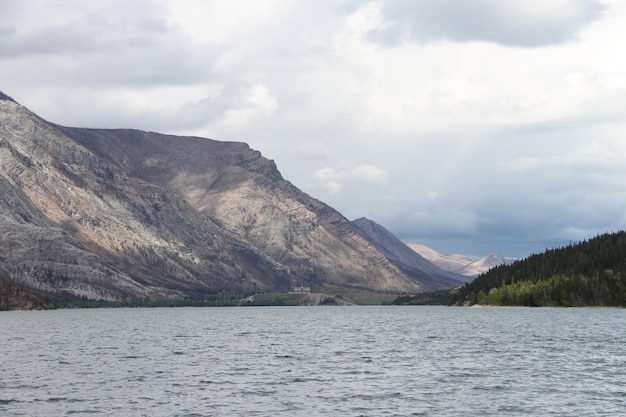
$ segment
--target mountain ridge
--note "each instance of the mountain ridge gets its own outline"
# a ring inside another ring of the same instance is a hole
[[[43,120],[2,93],[0,103],[0,190],[0,264],[10,280],[46,294],[108,300],[162,297],[176,299],[251,293],[257,291],[285,291],[297,285],[354,289],[393,293],[418,292],[454,285],[449,279],[429,278],[425,281],[423,272],[401,262],[362,235],[355,225],[334,209],[303,192],[284,179],[273,162],[242,142],[222,142],[204,138],[175,136],[129,129],[95,129],[64,127]]]
[[[438,252],[424,245],[409,243],[407,246],[437,266],[447,271],[452,272],[468,277],[465,281],[476,277],[481,274],[486,272],[495,267],[504,264],[509,264],[513,262],[493,252],[479,258],[475,259],[461,255],[455,254],[449,255]]]
[[[448,283],[453,286],[458,285],[459,281],[465,282],[459,274],[451,271],[446,271],[413,250],[389,231],[372,220],[363,217],[353,221],[361,235],[372,241],[381,252],[389,259],[406,267],[425,272],[425,277],[436,277],[440,280]],[[432,288],[437,289],[446,288],[446,286]]]

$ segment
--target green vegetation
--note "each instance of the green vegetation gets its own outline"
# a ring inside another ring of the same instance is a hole
[[[426,292],[412,295],[405,295],[397,297],[392,303],[394,305],[446,305],[450,304],[450,301],[457,291],[456,289],[449,289],[447,290],[442,290]]]
[[[509,265],[504,265],[494,268],[461,288],[451,302],[458,305],[468,304],[542,306],[626,306],[626,232],[604,234],[590,240],[556,249],[547,250],[542,254],[537,254]]]
[[[180,299],[176,300],[163,298],[153,299],[132,299],[121,301],[96,300],[84,298],[65,298],[52,300],[57,308],[111,308],[134,307],[145,307],[149,308],[154,307],[214,307],[235,306],[239,305],[239,299],[224,298],[192,299]]]
[[[376,293],[369,291],[350,288],[337,286],[329,284],[325,284],[321,286],[320,292],[327,294],[334,294],[334,298],[342,300],[352,304],[361,305],[385,305],[390,304],[397,298],[397,294]]]
[[[146,308],[155,307],[184,307],[189,306],[194,307],[271,306],[289,306],[310,305],[309,294],[289,293],[261,293],[245,296],[238,295],[206,296],[195,299],[170,299],[160,296],[142,299],[134,298],[118,301],[96,300],[80,297],[67,293],[59,293],[50,296],[46,301],[45,307],[41,304],[33,308],[115,308],[142,307]],[[341,300],[345,300],[350,304],[371,305],[390,304],[396,296],[385,294],[378,294],[355,290],[346,294],[346,298],[341,294],[319,296],[319,305],[339,305]],[[0,309],[7,308],[1,303],[4,299],[0,298]]]
[[[300,294],[274,293],[263,293],[243,298],[239,296],[206,297],[201,299],[179,299],[177,300],[160,297],[143,299],[130,299],[122,301],[116,301],[96,300],[66,296],[60,297],[54,300],[54,305],[59,308],[111,308],[134,307],[222,307],[245,306],[295,306],[300,305],[304,295]]]

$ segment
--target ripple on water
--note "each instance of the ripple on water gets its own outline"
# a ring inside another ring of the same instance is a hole
[[[17,416],[49,415],[252,416],[356,416],[424,416],[619,415],[626,407],[626,377],[624,373],[626,335],[622,331],[625,309],[494,309],[366,307],[348,308],[323,308],[154,309],[64,310],[1,316],[0,327],[0,348],[4,355],[0,360],[0,415]]]

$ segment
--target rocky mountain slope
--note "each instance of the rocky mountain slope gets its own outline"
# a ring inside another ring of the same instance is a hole
[[[69,128],[47,122],[1,93],[0,98],[0,269],[9,280],[49,295],[110,300],[165,297],[174,299],[250,293],[260,291],[285,291],[298,284],[321,290],[326,287],[396,293],[413,292],[455,286],[459,281],[421,270],[391,255],[331,207],[307,195],[282,178],[274,163],[243,143],[223,142],[194,137],[180,137],[142,131]]]
[[[9,310],[22,310],[45,309],[55,308],[54,306],[46,300],[46,298],[36,292],[5,278],[0,275],[0,311]]]
[[[466,278],[454,272],[451,272],[439,267],[416,252],[383,227],[371,220],[364,218],[360,218],[352,222],[356,227],[358,232],[365,238],[372,242],[381,253],[391,262],[396,264],[400,268],[412,274],[418,274],[423,282],[429,282],[432,289],[440,289],[458,286],[460,281],[465,282]]]
[[[426,246],[417,244],[408,244],[408,247],[442,269],[451,272],[467,277],[473,278],[497,266],[511,263],[512,261],[500,256],[495,253],[491,253],[478,259],[473,259],[460,255],[449,255],[440,253]],[[465,281],[470,281],[466,278]]]

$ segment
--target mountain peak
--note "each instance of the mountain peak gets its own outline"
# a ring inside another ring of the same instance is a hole
[[[457,273],[467,277],[475,277],[491,269],[496,266],[510,262],[506,259],[493,252],[478,259],[473,259],[460,255],[449,255],[440,253],[426,246],[417,244],[408,244],[410,248],[423,256],[441,268],[445,270]]]
[[[394,235],[382,226],[371,220],[364,217],[362,217],[353,221],[352,223],[360,234],[373,242],[380,251],[390,260],[397,263],[407,269],[413,269],[420,272],[424,275],[430,277],[434,277],[442,283],[441,287],[448,286],[456,286],[465,281],[462,276],[450,271],[446,271],[414,251]]]
[[[307,286],[320,292],[327,288],[336,295],[357,289],[385,293],[411,293],[456,286],[459,282],[427,263],[380,226],[362,221],[358,227],[332,208],[316,200],[283,179],[274,162],[242,142],[223,142],[205,138],[176,136],[128,129],[91,129],[66,127],[49,123],[21,106],[7,105],[11,98],[2,93],[0,104],[0,249],[5,248],[0,259],[0,272],[12,282],[53,296],[113,300],[144,298],[188,299],[235,296],[261,291],[287,291],[296,286]]]

